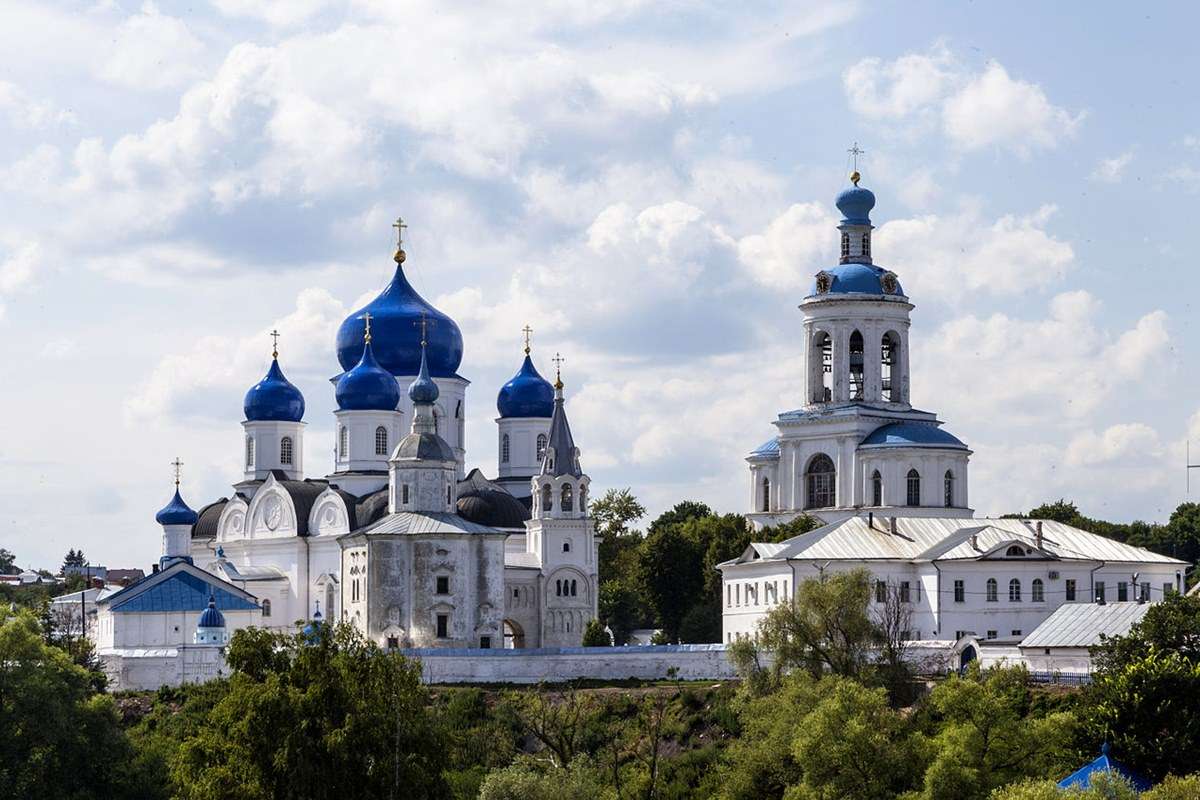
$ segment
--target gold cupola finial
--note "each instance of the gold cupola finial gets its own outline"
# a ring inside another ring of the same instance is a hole
[[[372,317],[369,311],[363,314],[364,323],[364,343],[368,345],[372,340],[370,325]]]
[[[850,174],[850,179],[853,184],[857,187],[861,178],[860,173],[856,170]]]
[[[865,154],[865,151],[860,148],[857,142],[854,142],[851,148],[847,150],[851,157],[853,162],[852,171],[850,175],[851,182],[857,187],[861,178],[861,176],[857,168],[857,161],[859,156]]]
[[[530,355],[531,349],[531,340],[532,328],[527,324],[522,328],[522,332],[524,335],[524,352],[526,356]]]
[[[556,367],[556,380],[554,386],[556,390],[561,391],[564,385],[561,379],[561,365],[565,360],[557,351],[553,359]]]
[[[394,261],[398,264],[403,264],[406,258],[406,254],[402,247],[403,243],[403,230],[408,227],[401,217],[398,217],[396,222],[391,225],[398,230],[398,234],[397,248],[394,257]]]

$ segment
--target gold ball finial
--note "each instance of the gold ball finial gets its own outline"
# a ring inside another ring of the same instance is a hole
[[[860,173],[856,170],[851,173],[850,178],[851,182],[857,187],[861,177]]]
[[[398,264],[403,264],[406,259],[406,252],[402,249],[397,249],[394,255],[394,261]]]

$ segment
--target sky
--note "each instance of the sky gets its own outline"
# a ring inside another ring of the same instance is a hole
[[[835,195],[847,185],[848,147],[860,143],[862,182],[876,193],[874,257],[899,275],[913,303],[912,400],[971,446],[970,500],[978,515],[1018,511],[1065,496],[1092,517],[1162,521],[1184,500],[1187,441],[1200,461],[1200,380],[1185,342],[1197,340],[1190,216],[1200,195],[1197,10],[1192,4],[1054,4],[789,2],[753,3],[576,0],[476,3],[249,0],[146,4],[7,0],[0,9],[0,370],[0,542],[24,566],[56,568],[70,547],[109,567],[145,566],[158,556],[161,532],[152,517],[172,494],[171,459],[184,460],[183,495],[194,508],[228,494],[240,475],[242,395],[269,367],[272,328],[280,330],[280,364],[307,397],[306,474],[331,471],[336,326],[391,279],[395,217],[408,221],[406,271],[418,291],[461,326],[465,341],[468,465],[496,472],[495,392],[520,366],[523,325],[532,326],[535,362],[546,375],[561,351],[570,420],[595,491],[629,486],[653,514],[687,498],[726,512],[748,510],[747,453],[773,434],[773,418],[802,404],[801,302],[816,271],[836,262]]]

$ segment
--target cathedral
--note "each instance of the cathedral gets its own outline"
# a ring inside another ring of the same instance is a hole
[[[597,614],[597,545],[588,511],[589,485],[568,421],[560,370],[553,386],[534,368],[527,327],[524,362],[497,395],[499,461],[494,479],[466,466],[465,425],[469,381],[458,373],[465,345],[457,324],[422,298],[405,278],[405,251],[398,245],[392,279],[379,296],[344,320],[335,337],[339,374],[334,377],[336,457],[332,474],[307,478],[304,468],[305,398],[283,373],[277,345],[264,378],[245,393],[242,447],[244,470],[229,494],[193,512],[178,493],[157,517],[164,531],[162,560],[153,576],[99,601],[101,655],[132,658],[131,648],[199,643],[200,618],[212,605],[239,627],[248,624],[291,631],[298,621],[320,619],[350,623],[371,640],[386,648],[522,648],[579,646],[585,624]]]

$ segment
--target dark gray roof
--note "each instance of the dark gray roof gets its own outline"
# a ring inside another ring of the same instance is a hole
[[[282,472],[274,471],[273,474],[279,485],[290,495],[296,511],[298,535],[305,536],[309,533],[308,527],[309,517],[315,501],[330,485],[329,481],[321,479],[307,479],[303,481],[286,480]],[[341,497],[347,508],[349,529],[353,530],[377,520],[387,513],[388,491],[386,487],[360,498],[333,485],[333,489]],[[216,538],[219,518],[229,500],[223,498],[202,508],[197,521],[192,530],[192,538]],[[238,494],[248,502],[265,480],[254,480],[237,484]]]
[[[543,462],[541,474],[557,476],[570,475],[574,477],[581,477],[582,473],[577,457],[577,453],[565,411],[561,388],[557,388],[553,414],[551,420],[549,437],[546,454]]]
[[[457,508],[460,515],[469,521],[495,528],[523,528],[525,521],[530,518],[530,511],[520,500],[503,490],[487,489],[473,489],[458,495]]]
[[[436,433],[420,433],[414,432],[407,435],[400,443],[393,454],[392,459],[451,462],[456,460],[456,456],[449,444]]]
[[[205,506],[200,510],[197,521],[193,526],[191,534],[193,538],[211,539],[216,537],[218,530],[218,524],[219,518],[229,500],[223,497]]]

